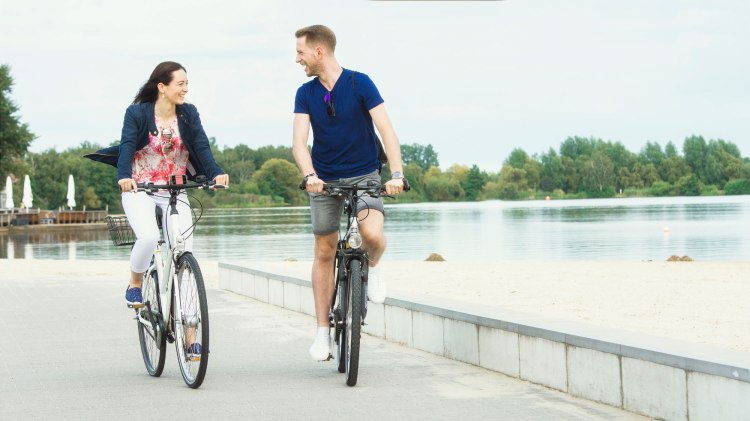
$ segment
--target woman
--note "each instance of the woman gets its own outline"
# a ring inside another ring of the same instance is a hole
[[[133,247],[130,258],[131,277],[124,299],[129,306],[141,304],[143,300],[141,290],[143,274],[149,266],[151,257],[158,244],[159,232],[155,217],[155,206],[162,208],[163,224],[168,229],[168,193],[148,195],[144,192],[136,192],[136,183],[149,182],[156,184],[167,184],[171,175],[186,175],[191,179],[198,175],[204,175],[214,180],[217,184],[228,186],[229,178],[214,160],[206,134],[201,123],[198,111],[194,105],[185,103],[185,96],[188,91],[188,81],[185,68],[176,62],[167,61],[156,66],[148,80],[140,89],[133,102],[126,110],[120,145],[101,150],[86,157],[116,166],[124,211],[137,239]],[[178,209],[181,227],[190,227],[185,234],[185,251],[192,251],[192,215],[188,202],[187,195],[184,191],[178,197]]]

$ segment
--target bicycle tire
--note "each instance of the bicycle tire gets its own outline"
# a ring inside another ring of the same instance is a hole
[[[338,285],[338,290],[337,297],[338,303],[337,314],[334,318],[335,324],[335,331],[338,347],[337,351],[338,371],[340,373],[346,373],[346,329],[340,326],[344,323],[346,312],[346,307],[345,303],[347,294],[347,283],[345,279],[340,279]]]
[[[164,331],[165,327],[162,315],[162,310],[159,293],[159,282],[157,272],[152,268],[148,269],[144,275],[142,287],[143,300],[146,305],[138,310],[137,319],[140,346],[143,358],[148,374],[154,377],[159,377],[162,373],[164,368],[166,351],[166,341]]]
[[[173,288],[172,300],[179,300],[182,314],[177,314],[177,305],[172,306],[172,317],[175,334],[175,343],[179,368],[186,384],[193,389],[200,387],[205,377],[208,362],[209,350],[209,320],[206,293],[201,271],[196,259],[191,253],[185,252],[178,260],[174,282],[178,282],[179,290]],[[193,353],[188,350],[194,344],[201,344],[201,349],[199,353]]]
[[[362,281],[361,262],[358,260],[350,260],[349,264],[348,279],[348,285],[346,297],[346,324],[345,328],[346,332],[346,384],[353,387],[357,382],[362,320]]]

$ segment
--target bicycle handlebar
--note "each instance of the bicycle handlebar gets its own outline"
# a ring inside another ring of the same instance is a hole
[[[137,191],[144,191],[150,193],[155,193],[159,190],[177,191],[191,188],[206,189],[223,189],[228,187],[220,184],[216,184],[214,180],[205,180],[197,183],[180,183],[154,184],[153,182],[143,183],[137,183]]]
[[[332,195],[337,195],[344,191],[363,191],[370,195],[375,197],[379,196],[386,191],[385,185],[379,183],[371,180],[366,185],[352,184],[324,183],[323,190]],[[410,190],[410,185],[405,177],[403,180],[404,193]],[[299,186],[302,191],[306,189],[307,180],[303,179]]]

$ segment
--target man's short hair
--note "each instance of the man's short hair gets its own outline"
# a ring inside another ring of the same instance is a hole
[[[308,45],[318,44],[322,44],[333,52],[335,51],[336,41],[336,37],[333,31],[325,25],[313,25],[311,26],[305,27],[298,30],[294,33],[296,38],[305,37]]]

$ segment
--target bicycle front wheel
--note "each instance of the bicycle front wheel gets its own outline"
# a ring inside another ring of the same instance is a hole
[[[353,386],[357,383],[362,317],[362,279],[361,262],[358,260],[350,260],[348,288],[346,294],[346,362],[346,385]]]
[[[337,306],[334,313],[335,336],[338,347],[336,356],[338,363],[338,369],[339,373],[346,373],[346,351],[347,335],[345,327],[345,323],[347,292],[347,282],[340,274],[346,270],[342,267],[338,267],[340,269],[336,272],[339,277],[337,294],[336,298],[337,302]]]
[[[172,302],[179,305],[173,305],[173,324],[175,332],[175,342],[179,367],[185,382],[190,388],[198,388],[203,382],[207,368],[209,352],[209,323],[206,294],[201,271],[195,258],[191,253],[185,253],[178,259],[176,276],[174,281],[177,288],[173,288]]]
[[[137,310],[137,316],[139,339],[140,345],[145,366],[149,375],[156,377],[161,375],[164,367],[165,359],[166,342],[164,332],[165,326],[163,321],[161,305],[159,293],[159,281],[157,273],[152,267],[145,272],[142,286],[142,290],[144,306]]]

